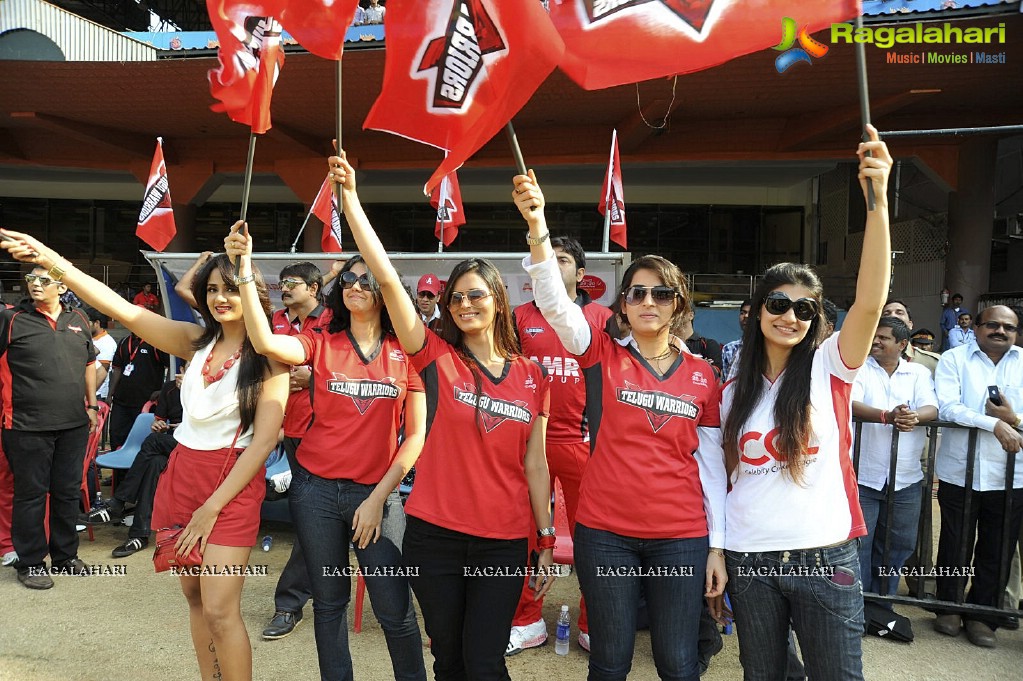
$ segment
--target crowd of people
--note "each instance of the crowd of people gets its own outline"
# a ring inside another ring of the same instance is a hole
[[[153,422],[131,469],[116,483],[107,511],[116,521],[134,507],[134,523],[112,557],[123,558],[148,547],[152,528],[181,527],[175,552],[202,551],[203,572],[179,575],[197,662],[204,678],[251,679],[252,655],[240,608],[244,566],[258,534],[266,457],[280,445],[290,465],[290,508],[297,539],[277,587],[265,639],[286,637],[299,624],[311,596],[318,666],[322,679],[353,679],[346,624],[353,549],[385,637],[395,679],[426,679],[416,602],[430,642],[435,679],[509,679],[505,657],[547,642],[542,600],[556,578],[551,498],[556,482],[564,495],[581,593],[578,645],[589,653],[590,680],[626,679],[640,619],[649,627],[655,666],[662,679],[697,679],[720,644],[704,632],[734,617],[744,673],[750,679],[783,678],[802,665],[810,678],[862,678],[863,592],[894,593],[902,566],[930,559],[913,554],[921,505],[926,423],[939,418],[978,430],[970,514],[964,517],[966,429],[944,432],[936,461],[942,524],[936,565],[955,569],[962,537],[975,549],[968,603],[1000,607],[1007,601],[1000,541],[1004,521],[1015,539],[1023,516],[1023,466],[1006,486],[1004,455],[1019,452],[1023,374],[1018,311],[994,305],[976,315],[954,308],[956,328],[973,334],[937,356],[934,333],[914,329],[908,305],[887,298],[891,262],[886,195],[892,158],[872,127],[869,140],[858,147],[860,185],[873,190],[877,208],[868,211],[855,297],[841,326],[813,268],[785,262],[769,268],[738,312],[742,338],[722,346],[694,330],[695,307],[682,270],[655,254],[634,259],[621,277],[613,310],[594,303],[580,287],[587,261],[579,242],[549,232],[543,191],[534,173],[514,177],[512,197],[528,228],[523,267],[531,278],[534,301],[512,309],[498,268],[483,258],[464,259],[443,281],[426,273],[409,292],[360,203],[354,170],[343,152],[327,161],[359,253],[323,273],[310,263],[291,263],[279,273],[284,309],[273,313],[245,223],[232,225],[222,254],[203,253],[175,288],[200,315],[202,324],[165,319],[144,298],[132,304],[30,235],[5,230],[4,249],[30,267],[27,302],[0,314],[0,376],[6,385],[2,444],[13,485],[13,511],[0,501],[0,540],[25,587],[51,589],[53,572],[84,573],[75,530],[86,440],[99,410],[97,392],[109,373],[110,445],[122,445],[144,404],[159,389]],[[965,618],[970,642],[991,647],[1005,617],[978,615]],[[936,595],[950,602],[965,588],[962,578],[939,576]],[[959,615],[942,612],[933,626],[952,636],[964,625]],[[112,317],[132,332],[114,348],[103,328]],[[396,488],[415,466],[415,483],[405,505]],[[69,312],[59,303],[69,289],[89,307]],[[163,381],[171,355],[187,362],[173,380]],[[60,373],[40,368],[39,356],[60,357]],[[900,434],[894,480],[890,460],[894,432]],[[1013,497],[1011,518],[1002,517],[1007,486]]]

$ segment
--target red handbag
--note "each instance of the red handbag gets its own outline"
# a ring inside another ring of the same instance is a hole
[[[188,553],[182,556],[176,555],[175,546],[184,528],[178,525],[170,528],[161,528],[156,530],[156,542],[153,557],[154,568],[157,573],[168,571],[172,568],[179,569],[200,567],[203,561],[201,542],[196,542]],[[228,451],[215,488],[223,482],[227,466],[235,452],[235,446],[242,430],[240,425],[231,446]]]

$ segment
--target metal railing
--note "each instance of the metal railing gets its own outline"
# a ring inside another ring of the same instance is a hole
[[[976,492],[973,488],[979,430],[955,423],[935,420],[916,427],[928,430],[927,452],[921,493],[922,501],[918,523],[916,549],[921,573],[908,597],[888,593],[889,583],[887,577],[881,580],[883,594],[865,591],[871,580],[871,575],[860,575],[864,585],[864,600],[912,605],[939,612],[996,616],[1023,616],[1023,610],[965,603],[966,576],[941,577],[956,580],[954,602],[924,596],[926,578],[934,574],[934,560],[932,548],[933,518],[932,492],[934,479],[938,429],[968,429],[961,540],[957,553],[957,567],[964,574],[969,572],[966,562],[973,548],[970,544],[972,533],[968,527],[973,496]],[[1023,455],[1021,451],[1015,455],[1006,455],[1004,513],[999,548],[1000,558],[998,584],[1004,590],[1007,582],[1012,550],[1019,536],[1010,536],[1010,522],[1012,507],[1012,494],[1017,456]],[[899,430],[892,428],[892,439],[885,497],[887,515],[881,566],[900,568],[904,566],[890,566],[891,537],[895,511],[894,505],[895,485],[899,447]],[[863,421],[854,418],[856,433],[853,455],[853,465],[858,475]]]

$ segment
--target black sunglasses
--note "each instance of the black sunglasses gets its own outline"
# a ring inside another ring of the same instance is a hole
[[[794,301],[781,291],[773,291],[766,298],[763,304],[765,309],[771,314],[777,316],[784,315],[791,307],[794,311],[795,316],[799,321],[809,322],[818,316],[818,306],[817,301],[811,298],[801,298]]]
[[[1006,332],[1013,333],[1018,332],[1019,327],[1006,323],[1001,323],[993,321],[987,321],[989,322],[980,323],[976,325],[993,331],[997,331],[1003,328]]]
[[[633,285],[626,289],[624,293],[624,297],[626,304],[633,306],[641,304],[646,300],[648,293],[652,298],[654,303],[660,306],[666,306],[672,304],[676,297],[682,296],[679,292],[672,288],[667,286],[656,286],[650,287],[638,285]]]
[[[362,290],[375,291],[377,287],[375,279],[371,279],[368,274],[358,275],[349,270],[342,273],[340,276],[342,287],[347,290],[353,288],[357,282]]]
[[[463,300],[467,298],[471,305],[476,306],[493,293],[480,289],[471,289],[466,292],[452,291],[449,302],[449,307],[456,307],[462,305]]]

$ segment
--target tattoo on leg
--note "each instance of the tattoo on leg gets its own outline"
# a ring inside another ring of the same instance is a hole
[[[219,665],[219,661],[216,656],[216,652],[214,643],[211,639],[209,646],[209,651],[214,654],[213,667],[213,675],[211,679],[218,680],[222,679],[222,673]]]

